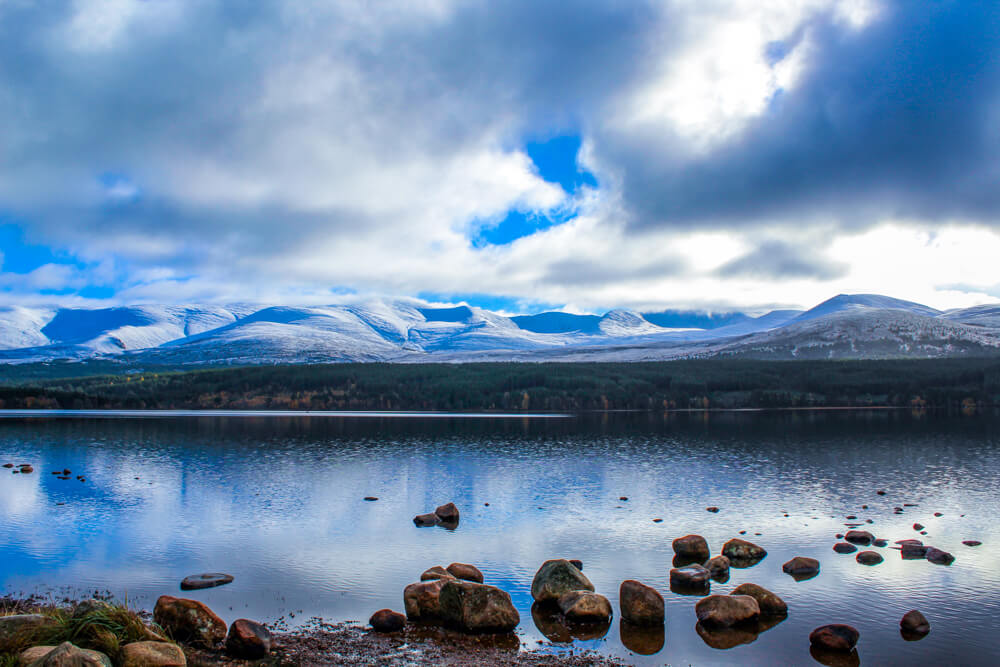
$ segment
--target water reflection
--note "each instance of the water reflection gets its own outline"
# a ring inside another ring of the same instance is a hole
[[[643,626],[634,625],[622,619],[619,623],[619,636],[623,645],[629,650],[637,654],[646,656],[653,655],[661,651],[665,644],[665,625]]]
[[[531,608],[531,616],[536,628],[550,641],[558,643],[568,643],[574,640],[585,641],[599,640],[605,637],[610,629],[611,619],[590,623],[578,623],[566,621],[556,605],[534,602]]]

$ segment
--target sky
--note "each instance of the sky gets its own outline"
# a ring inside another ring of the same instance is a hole
[[[811,306],[838,293],[881,293],[945,309],[1000,301],[1000,4],[973,0],[645,0],[527,1],[421,0],[366,2],[303,0],[0,0],[0,305],[104,305],[128,303],[332,303],[376,296],[413,296],[439,302],[463,302],[507,312],[691,309],[752,311]]]

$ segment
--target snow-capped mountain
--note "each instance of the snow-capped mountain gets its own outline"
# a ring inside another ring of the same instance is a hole
[[[613,360],[643,360],[718,356],[780,359],[910,357],[1000,354],[1000,304],[941,312],[923,305],[877,295],[839,295],[807,311],[781,310],[754,317],[741,313],[708,314],[673,311],[647,314],[618,308],[600,316],[555,312],[510,317],[467,305],[438,306],[414,299],[373,299],[350,304],[313,307],[234,305],[141,305],[98,309],[9,307],[0,309],[0,360],[12,363],[61,359],[119,359],[142,363],[185,364],[240,364],[362,361]]]

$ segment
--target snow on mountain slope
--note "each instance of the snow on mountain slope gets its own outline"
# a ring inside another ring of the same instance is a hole
[[[27,308],[16,306],[0,308],[0,349],[9,350],[39,346],[48,344],[49,340],[40,330],[50,321],[55,311],[54,309]]]
[[[598,325],[600,332],[606,336],[614,337],[641,336],[662,332],[665,330],[645,320],[639,313],[632,311],[617,309],[609,312],[602,317]]]
[[[941,317],[950,320],[973,326],[1000,328],[1000,304],[989,304],[963,309],[951,310],[944,313]]]
[[[801,322],[840,312],[863,309],[900,310],[930,317],[940,315],[941,311],[917,303],[880,295],[866,294],[860,294],[852,295],[840,294],[806,311],[787,323]]]

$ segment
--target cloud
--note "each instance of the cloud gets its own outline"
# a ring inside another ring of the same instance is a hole
[[[479,294],[588,309],[622,305],[713,307],[779,302],[803,306],[855,284],[863,291],[881,291],[881,284],[859,283],[861,256],[838,254],[837,243],[891,223],[913,229],[942,221],[995,226],[1000,196],[997,188],[998,10],[986,3],[843,0],[675,2],[430,0],[370,3],[267,0],[254,3],[54,0],[43,4],[0,2],[0,210],[16,220],[30,243],[48,245],[68,266],[103,267],[64,271],[65,288],[113,283],[119,300],[326,300],[344,288],[362,294]],[[571,193],[544,178],[528,147],[558,136],[581,136],[580,173],[594,174],[596,186]],[[578,215],[500,246],[473,247],[472,238],[513,211],[541,214],[556,210]],[[910,268],[909,282],[933,297],[934,285],[969,281]],[[827,236],[818,252],[817,229]]]

